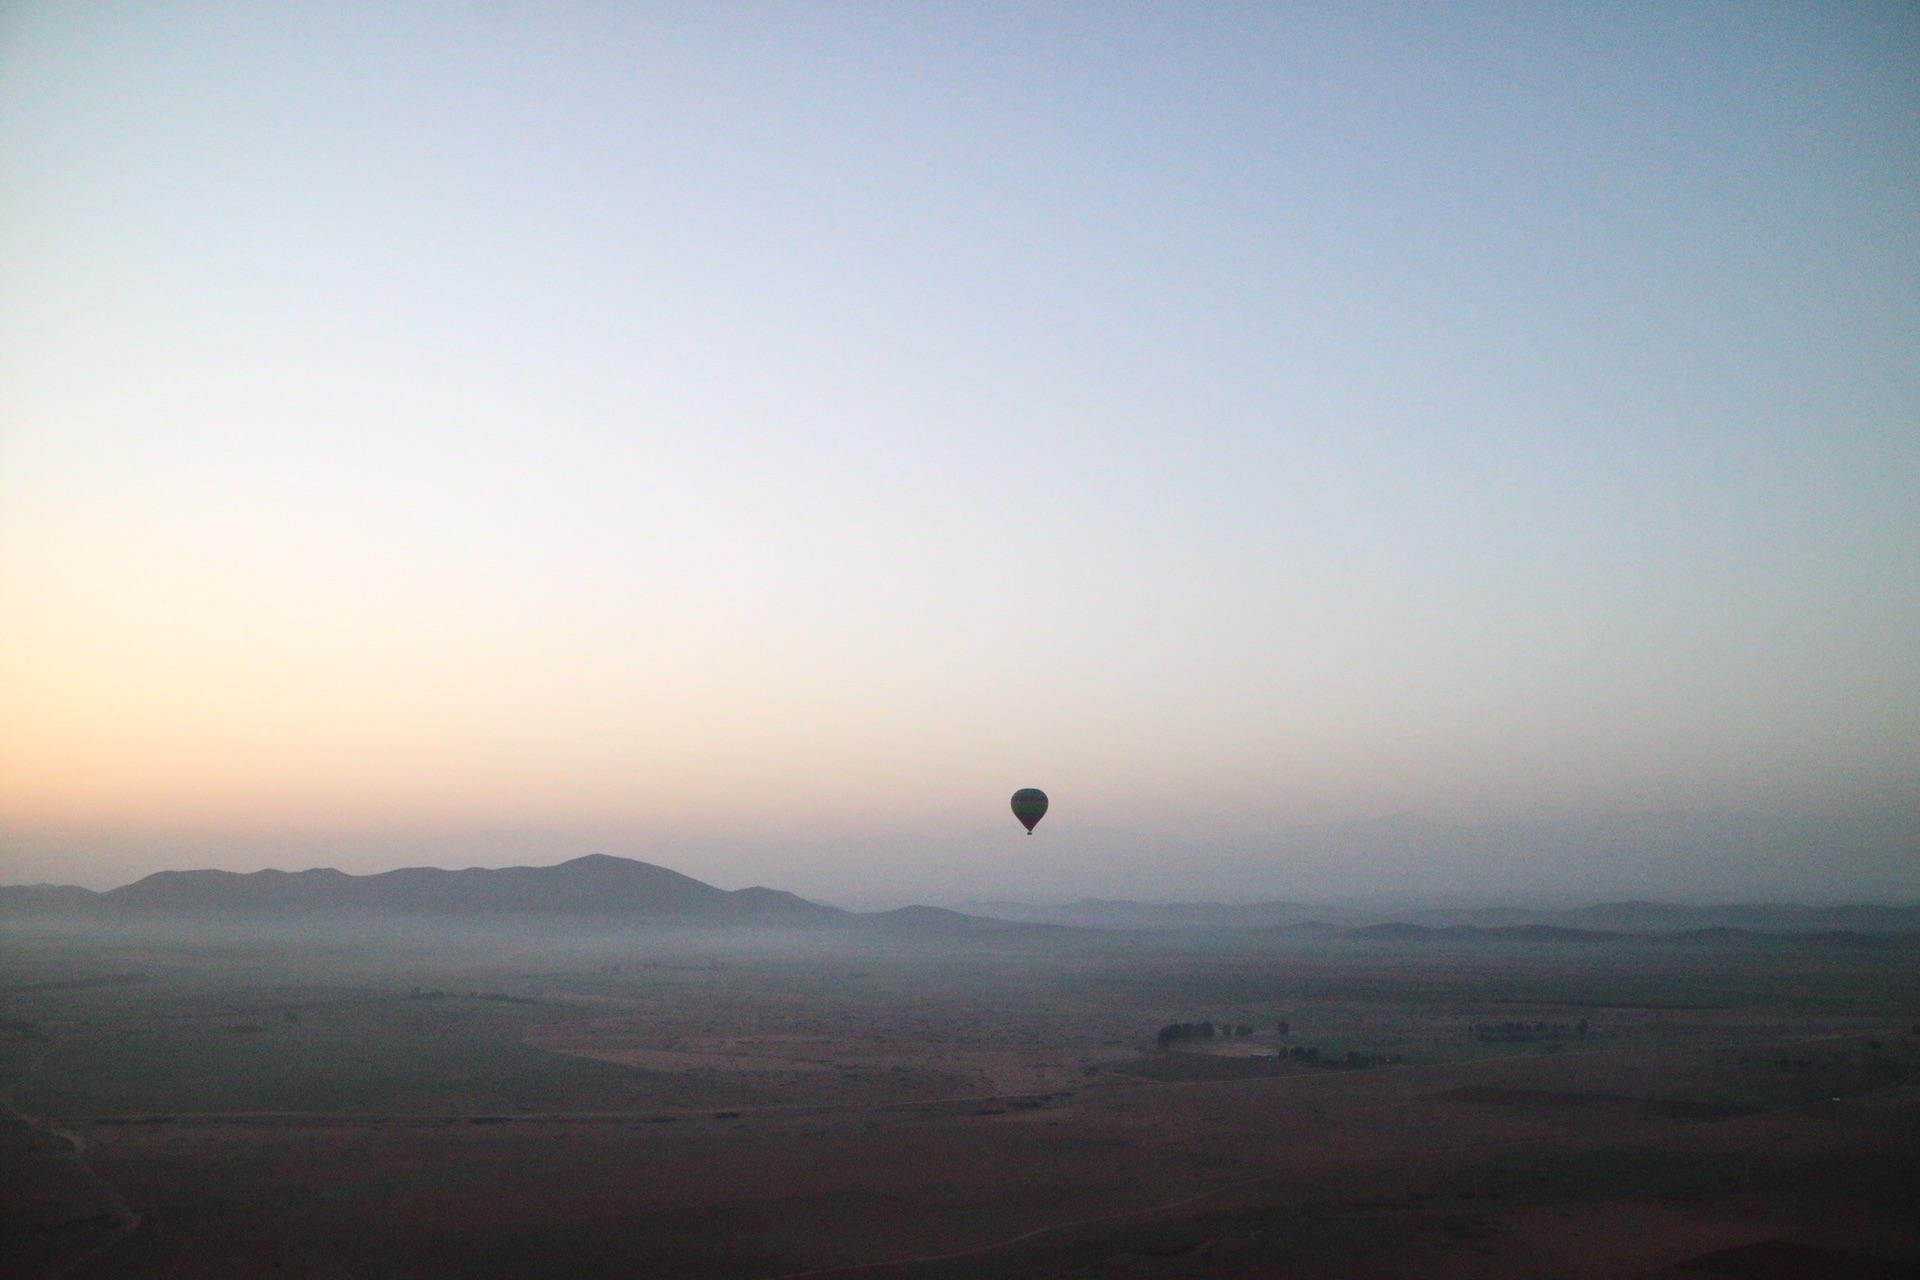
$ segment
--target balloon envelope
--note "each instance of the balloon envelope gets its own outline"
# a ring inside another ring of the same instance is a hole
[[[1048,809],[1048,798],[1044,792],[1035,788],[1024,788],[1015,792],[1011,801],[1012,810],[1017,819],[1025,826],[1029,835]]]

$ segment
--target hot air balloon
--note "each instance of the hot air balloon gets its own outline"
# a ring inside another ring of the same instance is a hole
[[[1036,788],[1024,788],[1015,792],[1011,801],[1012,812],[1025,827],[1030,836],[1034,827],[1046,813],[1048,806],[1048,798],[1044,792]]]

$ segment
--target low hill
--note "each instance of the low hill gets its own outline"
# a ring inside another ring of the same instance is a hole
[[[967,912],[999,919],[1113,930],[1199,931],[1262,929],[1298,930],[1310,924],[1356,928],[1377,937],[1420,936],[1452,930],[1508,931],[1513,937],[1555,937],[1678,934],[1720,929],[1766,934],[1838,933],[1887,935],[1920,933],[1920,906],[1751,904],[1693,906],[1633,901],[1601,904],[1576,909],[1446,908],[1371,911],[1279,901],[1239,904],[1205,902],[1161,903],[1091,899],[1069,904],[1041,905],[999,901],[962,904]],[[1374,932],[1380,926],[1417,926],[1422,932],[1396,931]]]
[[[944,908],[917,905],[861,915],[858,919],[863,926],[876,931],[922,937],[1006,937],[1043,936],[1064,932],[1060,927],[1007,920],[959,912]]]
[[[1287,928],[1305,924],[1357,924],[1369,917],[1346,909],[1280,901],[1240,904],[1207,902],[1155,903],[1121,900],[1087,899],[1070,904],[1040,905],[1001,901],[963,903],[961,909],[972,915],[1025,923],[1063,925],[1081,928],[1152,931]]]

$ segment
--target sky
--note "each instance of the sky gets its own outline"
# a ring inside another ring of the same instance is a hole
[[[236,4],[153,2],[0,6],[0,881],[117,885],[162,868],[540,864],[595,850],[650,858],[728,887],[761,882],[851,904],[992,897],[1920,899],[1920,13],[1912,5]],[[1030,838],[1006,809],[1016,787],[1046,788],[1054,809]]]

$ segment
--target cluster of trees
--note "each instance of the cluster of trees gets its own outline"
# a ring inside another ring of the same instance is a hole
[[[1335,1069],[1352,1069],[1400,1063],[1401,1055],[1372,1054],[1350,1051],[1341,1056],[1323,1055],[1316,1046],[1294,1045],[1283,1050],[1278,1056],[1304,1065]],[[1244,1024],[1216,1023],[1207,1021],[1171,1023],[1159,1029],[1155,1037],[1157,1047],[1165,1052],[1181,1042],[1214,1039],[1218,1037],[1245,1037],[1254,1034],[1254,1028]],[[1290,1036],[1291,1027],[1288,1021],[1278,1021],[1277,1030],[1282,1039]],[[1502,1024],[1516,1027],[1529,1024]],[[1584,1020],[1581,1024],[1581,1034],[1585,1029]]]
[[[1307,1065],[1339,1069],[1354,1069],[1400,1063],[1402,1055],[1363,1054],[1357,1051],[1349,1051],[1342,1057],[1322,1056],[1317,1048],[1310,1046],[1294,1046],[1287,1050],[1283,1056]]]
[[[1481,1041],[1523,1042],[1557,1038],[1570,1034],[1583,1037],[1589,1033],[1589,1022],[1583,1018],[1575,1024],[1550,1024],[1544,1021],[1509,1021],[1473,1024],[1471,1029]]]
[[[1253,1035],[1254,1028],[1243,1024],[1221,1024],[1217,1026],[1209,1020],[1197,1023],[1185,1022],[1165,1025],[1156,1034],[1156,1044],[1164,1051],[1177,1042],[1198,1039],[1212,1039],[1216,1037],[1241,1037]]]

